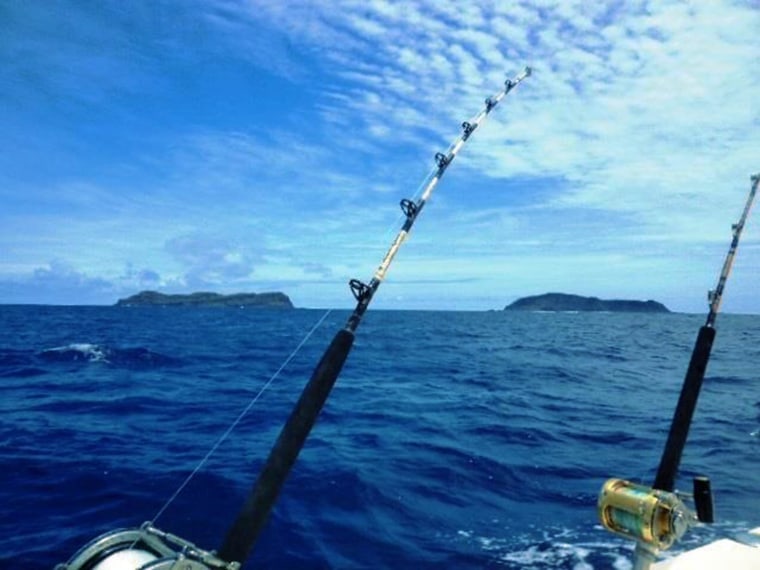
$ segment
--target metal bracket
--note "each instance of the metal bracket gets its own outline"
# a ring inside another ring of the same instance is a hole
[[[412,201],[408,199],[402,199],[400,202],[400,206],[402,211],[407,218],[414,218],[418,212],[418,208],[416,204]]]
[[[357,279],[351,279],[349,282],[349,286],[353,295],[358,302],[363,302],[369,297],[370,293],[370,287],[361,281]]]
[[[467,140],[472,133],[475,129],[477,125],[474,125],[466,121],[462,123],[463,133],[463,137],[462,135],[463,140]]]

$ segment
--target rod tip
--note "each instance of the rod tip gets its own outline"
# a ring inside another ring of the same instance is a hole
[[[526,66],[524,70],[524,73],[526,77],[530,76],[532,73],[532,69],[530,66]]]

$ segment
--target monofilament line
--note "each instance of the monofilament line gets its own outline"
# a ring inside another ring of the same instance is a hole
[[[318,321],[304,337],[297,346],[268,380],[248,404],[211,448],[198,464],[152,519],[151,524],[155,522],[173,502],[195,476],[204,466],[210,458],[238,425],[273,382],[297,354],[312,335],[322,324],[327,317],[333,311],[329,308]]]

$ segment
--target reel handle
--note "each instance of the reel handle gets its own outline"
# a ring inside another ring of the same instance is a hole
[[[714,523],[713,499],[709,477],[702,476],[694,477],[693,484],[693,497],[695,505],[697,518],[702,523]]]

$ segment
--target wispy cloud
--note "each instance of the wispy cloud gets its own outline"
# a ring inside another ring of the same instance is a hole
[[[216,285],[220,283],[234,283],[242,279],[249,277],[254,270],[256,259],[261,257],[261,253],[248,247],[243,248],[230,243],[226,239],[215,238],[197,234],[174,238],[166,243],[166,249],[185,269],[184,282],[192,288],[204,287],[210,284]]]
[[[37,267],[30,274],[15,278],[6,274],[0,281],[0,294],[4,303],[17,304],[27,304],[50,303],[49,299],[54,299],[57,304],[104,304],[112,302],[117,291],[113,284],[110,280],[84,273],[59,260],[53,260],[48,263]]]
[[[409,196],[460,127],[508,77],[530,64],[535,72],[472,139],[433,201],[437,213],[421,219],[403,268],[393,268],[393,298],[415,299],[412,283],[440,276],[439,298],[454,298],[446,279],[458,279],[462,303],[487,297],[483,289],[499,290],[502,297],[538,292],[564,277],[568,287],[587,269],[588,294],[617,296],[631,284],[682,300],[682,307],[701,307],[702,289],[683,293],[684,280],[710,283],[757,163],[759,12],[751,2],[564,2],[454,3],[426,0],[398,3],[377,0],[324,2],[222,0],[198,3],[158,2],[150,10],[72,7],[64,19],[54,6],[6,7],[7,32],[0,41],[5,110],[0,116],[9,136],[0,159],[3,209],[0,243],[9,253],[0,269],[0,281],[49,267],[49,259],[66,260],[72,271],[126,287],[147,283],[165,286],[300,283],[305,304],[318,304],[333,281],[370,273],[398,213],[391,201]],[[525,256],[520,279],[499,277],[493,266],[519,252]],[[759,273],[758,234],[747,230],[741,261]],[[22,227],[34,237],[21,239]]]

